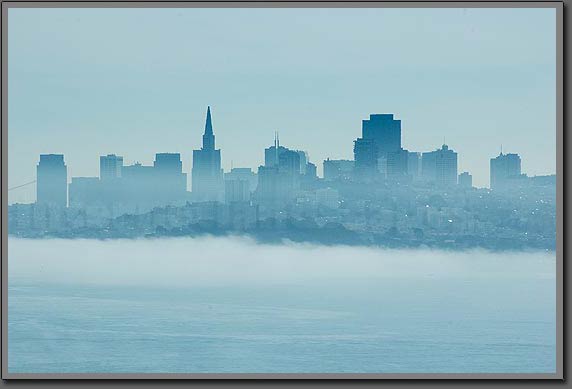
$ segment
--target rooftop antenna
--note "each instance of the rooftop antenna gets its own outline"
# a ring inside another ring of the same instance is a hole
[[[279,144],[278,135],[278,131],[275,131],[275,165],[279,164],[278,163],[278,150]]]

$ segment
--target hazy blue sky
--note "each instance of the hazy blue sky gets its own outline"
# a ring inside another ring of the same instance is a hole
[[[282,145],[306,150],[321,172],[323,158],[353,158],[353,140],[360,135],[361,121],[371,113],[393,113],[402,121],[403,147],[416,152],[437,149],[444,141],[459,153],[459,170],[472,172],[476,186],[488,185],[489,161],[503,145],[505,152],[517,152],[523,157],[523,170],[531,175],[555,173],[555,9],[9,9],[9,186],[34,180],[39,153],[64,153],[70,176],[98,176],[98,155],[108,153],[124,155],[126,163],[137,161],[151,165],[155,152],[181,152],[185,171],[190,171],[192,151],[200,146],[207,104],[211,105],[217,145],[222,149],[223,168],[246,166],[255,168],[263,162],[263,149],[272,143],[274,130],[279,130]],[[34,187],[11,192],[10,201],[34,200]]]

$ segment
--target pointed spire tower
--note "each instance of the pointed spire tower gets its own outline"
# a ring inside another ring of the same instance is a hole
[[[212,121],[211,117],[210,106],[208,106],[207,111],[207,113],[205,125],[205,131],[203,137],[203,145],[202,149],[205,150],[214,150],[215,146],[215,138],[212,127]]]
[[[198,150],[193,150],[192,181],[192,195],[193,201],[201,202],[202,201],[215,201],[222,202],[224,199],[224,187],[223,170],[221,167],[221,150],[215,149],[215,137],[213,131],[210,105],[207,110],[202,148]]]

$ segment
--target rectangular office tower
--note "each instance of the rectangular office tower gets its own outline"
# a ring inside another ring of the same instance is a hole
[[[123,161],[123,157],[113,154],[109,154],[104,156],[100,156],[100,178],[102,181],[113,180],[122,177]]]
[[[42,154],[37,168],[37,204],[61,207],[67,207],[67,167],[64,161],[64,156],[60,154]]]
[[[449,149],[447,145],[442,145],[441,149],[430,152],[426,152],[422,153],[422,176],[425,181],[432,182],[440,187],[445,187],[457,184],[458,171],[457,164],[457,153],[450,149]]]
[[[398,152],[401,148],[401,120],[395,120],[393,114],[371,114],[369,120],[362,120],[362,138],[374,140],[375,142],[379,157],[391,152]]]
[[[359,138],[354,141],[354,158],[355,162],[354,169],[354,176],[358,179],[370,179],[374,178],[378,171],[378,155],[375,141],[371,139]]]
[[[513,183],[515,179],[521,178],[521,159],[519,155],[510,153],[508,154],[504,154],[502,152],[495,158],[491,158],[490,163],[490,185],[491,189],[501,189]]]
[[[187,177],[185,173],[183,173],[181,157],[179,153],[156,153],[153,169],[155,182],[159,186],[156,191],[157,199],[164,204],[173,204],[184,199],[187,187]]]

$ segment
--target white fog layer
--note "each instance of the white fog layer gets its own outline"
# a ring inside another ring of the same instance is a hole
[[[11,282],[30,281],[82,284],[161,286],[181,286],[294,283],[314,280],[408,278],[457,278],[461,279],[482,278],[555,278],[555,256],[553,252],[508,252],[496,253],[483,251],[394,250],[375,248],[340,246],[321,246],[306,244],[264,245],[245,238],[174,238],[169,239],[97,241],[93,240],[43,240],[9,239],[9,278]]]

